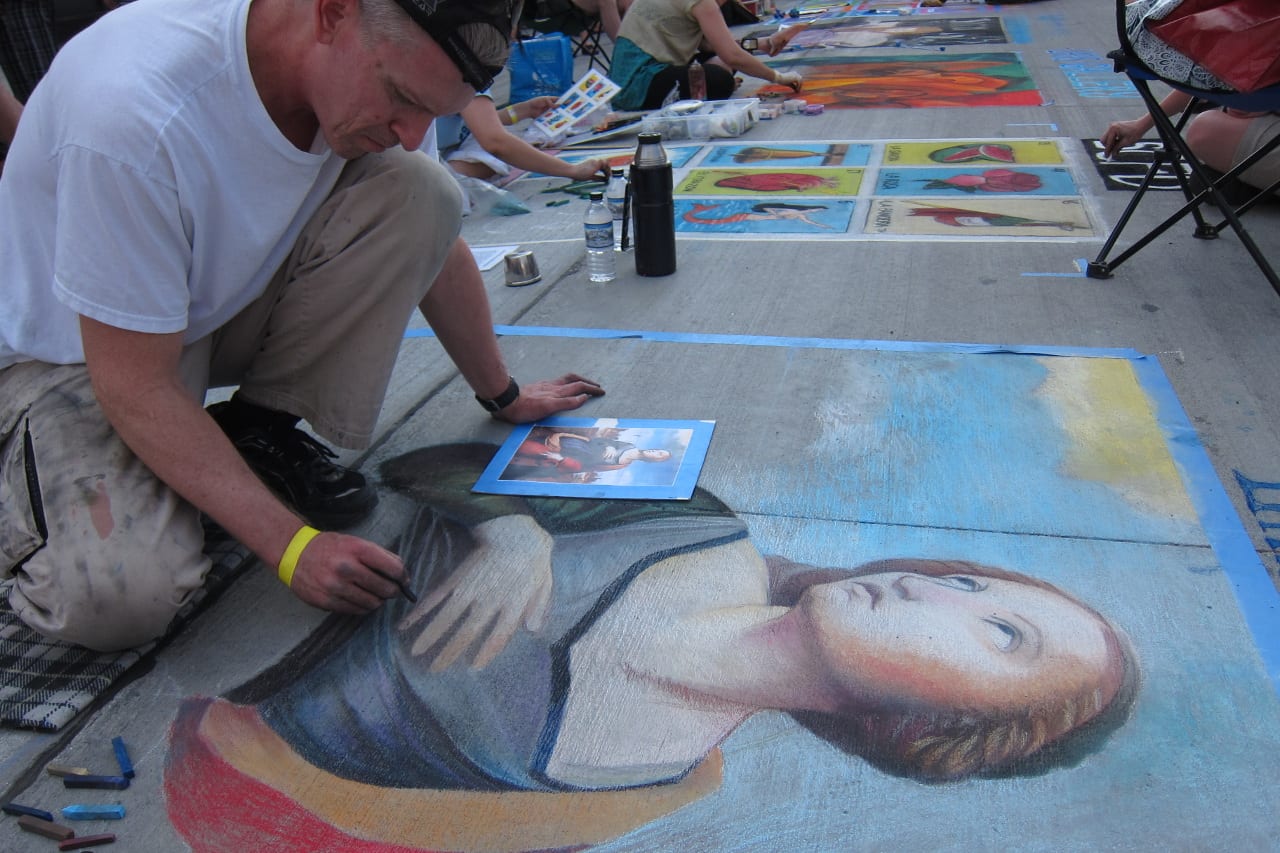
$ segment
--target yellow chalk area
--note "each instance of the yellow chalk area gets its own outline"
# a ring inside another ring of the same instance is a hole
[[[1140,385],[1128,359],[1058,357],[1041,359],[1049,374],[1037,392],[1052,406],[1070,442],[1063,473],[1078,479],[1105,483],[1134,505],[1149,512],[1192,519],[1195,515],[1148,398]]]

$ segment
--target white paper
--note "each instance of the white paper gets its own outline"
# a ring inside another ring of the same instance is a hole
[[[470,247],[477,264],[482,271],[492,269],[502,260],[504,256],[518,249],[518,245],[509,245],[507,246],[477,247],[473,246]]]

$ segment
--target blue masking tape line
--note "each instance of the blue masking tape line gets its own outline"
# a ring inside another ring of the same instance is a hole
[[[1237,601],[1275,689],[1280,692],[1280,617],[1280,595],[1270,579],[1230,499],[1218,478],[1203,446],[1156,357],[1144,356],[1134,361],[1135,374],[1152,401],[1171,453],[1186,480],[1188,492],[1213,550],[1236,594]]]
[[[1017,44],[1026,44],[1031,43],[1032,39],[1030,34],[1030,30],[1026,20],[1018,18],[1007,18],[1002,21],[1006,31],[1012,43]]]
[[[1105,348],[1001,345],[934,342],[884,341],[799,337],[762,336],[552,327],[498,325],[494,328],[499,336],[518,337],[547,337],[603,340],[632,339],[653,342],[821,349],[986,354],[1004,353],[1030,355],[1118,358],[1130,359],[1141,357],[1137,351],[1129,348]],[[431,329],[410,329],[405,334],[406,338],[435,337]]]

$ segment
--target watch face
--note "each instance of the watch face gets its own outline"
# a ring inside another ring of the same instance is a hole
[[[744,50],[750,51],[754,51],[758,49],[758,40],[755,38],[745,38],[739,43]]]

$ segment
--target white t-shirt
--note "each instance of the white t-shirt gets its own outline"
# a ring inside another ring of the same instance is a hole
[[[318,135],[312,152],[299,151],[280,133],[260,100],[249,70],[245,39],[249,0],[149,0],[111,12],[64,47],[26,106],[0,185],[0,368],[31,359],[55,363],[83,363],[78,314],[121,328],[148,333],[182,332],[188,344],[213,332],[259,295],[288,254],[305,222],[329,194],[344,164]]]

